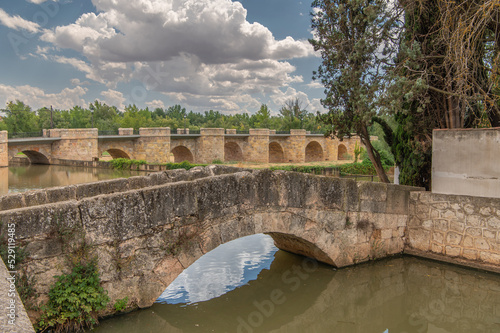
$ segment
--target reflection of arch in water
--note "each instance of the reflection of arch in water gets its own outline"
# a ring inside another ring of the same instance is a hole
[[[28,158],[31,164],[50,164],[50,162],[48,158],[43,154],[37,151],[31,150],[23,150],[22,153],[24,153]]]
[[[178,146],[174,148],[173,148],[171,152],[174,156],[174,161],[175,163],[179,163],[185,161],[192,163],[194,162],[194,157],[192,153],[187,147],[183,146]]]
[[[221,296],[206,302],[199,302],[196,307],[187,307],[169,304],[155,304],[152,308],[157,315],[163,318],[171,325],[175,326],[182,331],[189,325],[189,319],[196,315],[196,311],[207,313],[215,312],[215,309],[225,309],[217,316],[208,316],[203,323],[205,331],[244,332],[251,332],[245,328],[247,324],[251,330],[259,324],[258,332],[270,332],[288,324],[290,318],[303,315],[314,305],[316,300],[325,292],[327,286],[334,276],[331,272],[331,267],[317,262],[312,259],[295,255],[284,251],[279,251],[274,254],[274,258],[269,269],[265,269],[260,272],[257,278]],[[259,314],[253,306],[254,302],[257,302],[269,310],[273,307],[272,317],[268,318],[263,312]],[[228,308],[226,304],[249,304],[250,306]],[[308,282],[314,279],[314,286]],[[329,272],[321,274],[314,274],[317,272]],[[276,293],[276,289],[280,289],[280,293]],[[172,318],[179,318],[174,322]],[[270,301],[275,303],[270,305]]]
[[[275,142],[271,142],[269,145],[269,163],[283,163],[284,161],[284,154],[283,149],[279,143]]]
[[[110,155],[112,159],[116,159],[120,158],[131,159],[130,155],[126,152],[120,149],[113,148],[109,148],[111,149],[106,150]]]
[[[320,144],[316,141],[312,141],[306,146],[305,151],[305,161],[307,162],[322,161],[323,159],[323,150]]]
[[[233,142],[227,142],[229,143],[225,143],[224,147],[225,161],[244,161],[243,153],[240,147],[237,143]]]
[[[339,144],[338,149],[338,160],[346,160],[348,159],[348,155],[346,146],[343,144]]]

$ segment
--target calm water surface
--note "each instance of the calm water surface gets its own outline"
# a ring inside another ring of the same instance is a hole
[[[102,180],[140,175],[141,173],[122,170],[101,169],[93,168],[74,167],[53,165],[23,165],[21,166],[12,166],[0,168],[0,195],[15,192],[21,192],[29,190],[68,185],[91,182]]]
[[[337,270],[329,266],[276,249],[270,236],[257,235],[240,239],[223,245],[201,258],[178,277],[151,308],[104,320],[93,332],[237,332],[241,333],[264,332],[293,332],[302,333],[324,332],[389,333],[422,332],[442,333],[471,332],[500,332],[500,276],[411,257],[398,257]]]

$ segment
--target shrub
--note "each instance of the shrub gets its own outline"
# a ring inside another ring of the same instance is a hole
[[[67,331],[81,331],[84,327],[96,325],[98,321],[97,311],[104,309],[109,301],[107,294],[100,285],[100,279],[95,259],[87,264],[80,263],[74,266],[71,273],[58,276],[56,282],[49,291],[49,302],[41,307],[42,313],[39,321],[38,328],[42,331],[52,327],[58,332]]]
[[[117,158],[119,159],[114,159],[110,161],[111,164],[114,170],[115,169],[121,170],[130,168],[132,164],[137,165],[143,165],[148,163],[144,160],[135,160],[123,158]]]
[[[120,312],[124,310],[125,309],[128,302],[128,296],[124,298],[116,300],[115,304],[114,305],[114,309],[118,312]]]

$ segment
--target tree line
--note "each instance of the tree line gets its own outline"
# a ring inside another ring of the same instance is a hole
[[[309,131],[320,132],[325,131],[324,126],[317,119],[315,113],[307,111],[302,105],[301,100],[295,99],[286,102],[280,109],[277,115],[272,115],[270,110],[264,103],[255,114],[242,113],[228,115],[217,111],[211,110],[200,113],[187,110],[180,105],[176,105],[166,108],[142,109],[134,105],[126,106],[124,112],[119,111],[115,106],[110,106],[98,101],[91,103],[88,108],[76,106],[68,110],[52,110],[46,107],[33,111],[30,106],[18,100],[9,102],[4,110],[5,117],[0,122],[0,130],[6,130],[12,133],[38,132],[44,129],[57,128],[97,128],[101,131],[115,131],[119,128],[133,128],[137,130],[142,127],[153,127],[188,128],[193,131],[202,128],[222,128],[246,131],[252,128],[267,128],[282,131],[302,128]]]

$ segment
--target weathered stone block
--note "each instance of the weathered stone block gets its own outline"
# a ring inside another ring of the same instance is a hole
[[[0,197],[0,211],[2,211],[14,209],[18,209],[26,206],[25,202],[24,201],[24,195],[19,193],[15,193],[17,194],[9,194],[1,196]]]
[[[458,245],[461,243],[462,239],[462,235],[458,233],[454,232],[448,232],[447,235],[446,239],[446,243],[452,245]]]
[[[445,250],[446,254],[447,255],[452,257],[456,257],[460,256],[461,249],[460,247],[450,246],[446,246]]]

